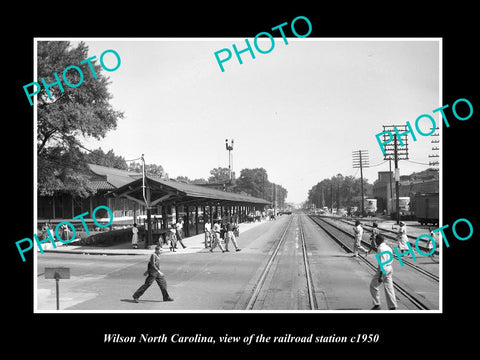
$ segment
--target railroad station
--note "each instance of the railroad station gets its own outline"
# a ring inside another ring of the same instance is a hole
[[[77,236],[68,227],[41,241],[41,245],[55,244],[56,239],[74,239],[34,254],[36,312],[55,311],[55,285],[45,269],[68,269],[69,278],[63,278],[57,311],[168,312],[222,312],[265,311],[288,312],[442,311],[442,238],[431,227],[441,225],[441,129],[422,130],[425,135],[407,142],[414,132],[405,130],[404,119],[415,118],[437,103],[441,93],[441,40],[435,39],[386,41],[318,39],[295,42],[295,52],[279,50],[259,60],[223,71],[223,65],[234,52],[245,61],[252,49],[269,52],[275,47],[272,38],[261,31],[246,48],[222,39],[171,41],[154,40],[74,43],[43,40],[37,42],[39,74],[53,96],[37,95],[37,190],[36,214],[37,234],[47,234],[68,221]],[[63,81],[81,86],[63,89],[55,76],[81,54],[78,62],[112,50],[123,60],[117,72],[114,63],[105,69],[91,61],[99,78],[75,78],[76,70],[70,65]],[[297,16],[290,26],[295,37],[308,37],[312,25],[306,17]],[[237,143],[239,177],[232,176],[232,136]],[[395,132],[379,152],[374,134]],[[466,240],[464,218],[446,228],[455,232],[459,222],[459,240]],[[62,67],[51,62],[63,57]],[[169,179],[166,170],[178,176]]]
[[[80,220],[71,220],[75,216],[87,210],[91,215],[91,209],[100,205],[104,205],[110,208],[114,215],[114,220],[110,229],[129,227],[135,222],[139,224],[146,247],[158,242],[160,236],[164,237],[172,222],[184,221],[184,233],[186,237],[197,235],[204,232],[204,222],[207,217],[211,223],[227,214],[240,223],[253,220],[250,214],[262,211],[272,203],[260,198],[220,190],[210,187],[163,179],[148,175],[92,164],[88,164],[90,171],[90,184],[98,191],[95,195],[79,200],[67,193],[56,192],[51,196],[39,198],[39,228],[46,222],[52,227],[57,223],[66,219],[81,227]],[[92,219],[86,218],[86,223],[93,229],[94,225]]]

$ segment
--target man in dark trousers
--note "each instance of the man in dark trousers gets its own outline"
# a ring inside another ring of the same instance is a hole
[[[169,295],[167,291],[167,284],[164,275],[160,270],[160,254],[161,248],[158,244],[155,248],[155,253],[151,255],[146,273],[147,277],[144,284],[133,294],[133,298],[135,302],[139,302],[138,300],[149,287],[156,281],[159,286],[163,296],[163,301],[174,301]]]

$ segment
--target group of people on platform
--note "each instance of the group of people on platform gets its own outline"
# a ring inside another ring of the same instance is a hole
[[[241,251],[237,243],[237,239],[239,236],[239,230],[238,217],[231,216],[227,213],[221,218],[214,219],[213,226],[207,216],[204,225],[204,234],[205,238],[204,242],[205,248],[209,248],[211,252],[218,246],[222,252],[229,252],[229,243],[233,244],[235,251]],[[159,245],[168,245],[170,251],[175,252],[179,243],[184,249],[186,247],[182,240],[184,236],[183,233],[184,222],[181,218],[178,222],[172,223],[164,237],[159,237]],[[136,223],[134,223],[132,229],[132,248],[138,248],[139,234],[139,230]]]
[[[382,263],[384,272],[378,267],[370,283],[370,291],[374,305],[372,310],[376,310],[380,309],[380,296],[379,289],[382,282],[384,285],[385,293],[387,304],[389,310],[395,310],[397,306],[393,283],[393,271],[389,257],[389,253],[393,254],[392,248],[386,243],[385,238],[380,232],[376,221],[372,225],[372,233],[370,237],[371,242],[369,250],[361,245],[363,234],[363,228],[359,220],[356,220],[353,230],[354,234],[354,252],[353,256],[357,258],[359,250],[364,251],[366,256],[372,251],[376,251],[379,256],[379,264]],[[402,252],[409,250],[406,224],[402,221],[399,222],[400,227],[396,237],[398,244],[398,249]],[[429,250],[433,248],[433,244],[430,241],[428,245]],[[431,256],[433,260],[434,251]],[[433,231],[429,233],[433,236]],[[406,256],[410,256],[409,252]]]
[[[213,221],[213,227],[209,220],[205,221],[204,231],[205,237],[204,244],[205,248],[210,248],[210,253],[218,246],[222,252],[229,252],[228,246],[231,242],[237,251],[241,251],[236,241],[239,236],[239,227],[238,222],[230,218],[227,213],[227,216],[223,219],[217,219]],[[225,245],[223,248],[222,242],[222,238]]]
[[[183,229],[184,223],[181,218],[178,222],[172,223],[165,237],[159,236],[159,245],[167,244],[171,252],[172,251],[176,251],[178,242],[183,248],[187,248],[186,247],[183,242]],[[138,248],[139,234],[139,230],[136,223],[134,223],[132,229],[132,246],[134,249]]]

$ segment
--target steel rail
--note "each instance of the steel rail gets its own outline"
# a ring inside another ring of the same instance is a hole
[[[301,238],[302,246],[303,256],[305,271],[307,282],[307,288],[310,306],[311,310],[315,310],[319,308],[316,300],[315,293],[310,266],[309,262],[305,236],[303,229],[303,225],[299,214],[298,220],[299,226],[299,233]]]
[[[388,237],[390,239],[395,239],[395,235],[398,233],[393,230],[382,228],[381,230],[384,236]],[[336,220],[338,220],[347,224],[352,225],[354,224],[352,220],[348,219],[330,217],[326,217]],[[425,244],[420,245],[419,247],[422,251],[423,250],[429,251],[429,249],[424,245],[429,242],[429,241],[422,238],[423,239],[419,239]],[[407,239],[411,240],[409,244],[414,245],[417,240],[417,237],[411,235],[407,235]],[[371,232],[372,226],[367,224],[361,224],[365,229],[366,230]],[[439,254],[438,247],[435,251],[435,254]],[[372,220],[368,220],[372,222],[374,221]],[[369,229],[365,228],[366,227],[371,228]]]
[[[422,268],[416,264],[412,262],[405,259],[402,259],[402,263],[407,265],[412,268],[424,275],[437,282],[439,282],[439,276],[429,271]],[[345,230],[335,225],[320,218],[317,217],[317,219],[321,219],[328,224],[333,227],[347,235],[351,237],[353,237],[354,236]],[[384,236],[385,237],[391,240],[395,240],[395,237],[393,237],[383,234]],[[362,240],[362,243],[368,246],[371,246],[366,241]],[[392,254],[398,261],[398,256],[394,253]]]
[[[246,307],[246,310],[252,310],[254,307],[258,297],[264,286],[265,281],[272,268],[272,266],[277,256],[280,249],[284,244],[287,232],[292,225],[294,216],[292,216],[284,230],[279,240],[275,246],[274,244],[274,249],[271,253],[267,263],[262,271],[258,281],[256,283]],[[311,310],[315,310],[318,309],[310,267],[308,259],[308,255],[304,232],[300,217],[297,215],[299,230],[299,234],[301,242],[302,254],[305,272],[307,287],[309,305]]]
[[[293,220],[293,216],[289,221],[282,234],[279,241],[275,246],[274,250],[270,256],[268,261],[261,273],[259,279],[256,283],[252,293],[246,307],[246,310],[252,310],[263,286],[263,285],[272,265],[275,258],[280,248],[284,244],[285,236]]]

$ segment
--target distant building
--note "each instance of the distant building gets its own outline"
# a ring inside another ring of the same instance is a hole
[[[408,197],[413,198],[414,194],[431,193],[439,193],[439,183],[438,176],[420,175],[413,174],[400,177],[399,186],[399,197]],[[395,181],[393,177],[393,173],[390,171],[380,171],[378,174],[378,178],[373,185],[373,195],[376,200],[377,198],[377,211],[382,212],[385,210],[387,214],[390,214],[388,204],[396,197]]]

